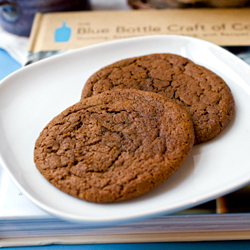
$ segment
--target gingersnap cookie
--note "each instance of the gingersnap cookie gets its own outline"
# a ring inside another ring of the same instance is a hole
[[[231,119],[234,112],[234,100],[231,92],[228,86],[219,76],[207,69],[194,63],[188,59],[174,54],[153,54],[149,55],[126,59],[114,63],[101,69],[92,75],[87,81],[82,91],[82,95],[81,100],[87,97],[98,94],[106,90],[119,89],[136,89],[160,94],[166,98],[170,99],[174,102],[183,106],[191,116],[193,121],[195,133],[195,144],[208,141],[216,137],[228,124]]]
[[[194,141],[193,125],[190,117],[182,107],[166,100],[158,94],[134,90],[115,90],[105,92],[101,94],[87,98],[68,108],[52,120],[44,129],[35,143],[34,160],[37,168],[48,181],[61,190],[73,196],[87,201],[103,203],[120,201],[132,198],[148,192],[162,183],[180,167],[192,148]]]

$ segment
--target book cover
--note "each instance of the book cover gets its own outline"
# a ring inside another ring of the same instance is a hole
[[[29,52],[27,63],[29,63],[57,53],[90,45],[113,40],[118,39],[139,36],[166,34],[190,36],[206,40],[221,46],[230,47],[241,46],[244,53],[248,52],[248,47],[250,43],[250,25],[249,21],[250,9],[246,8],[244,9],[188,9],[156,10],[111,11],[97,11],[93,12],[89,11],[84,12],[43,14],[39,13],[36,15],[31,33],[30,41],[28,50]],[[240,55],[240,49],[238,48],[238,52]]]

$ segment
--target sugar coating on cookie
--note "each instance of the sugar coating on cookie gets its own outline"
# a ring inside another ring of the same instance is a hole
[[[211,71],[194,63],[188,59],[174,54],[152,54],[148,55],[126,59],[116,62],[99,70],[88,79],[82,91],[82,95],[81,99],[98,94],[104,91],[116,89],[126,89],[130,88],[144,91],[155,92],[174,102],[183,106],[191,116],[193,121],[195,133],[195,144],[208,141],[216,137],[228,124],[234,113],[234,100],[231,91],[223,79]]]
[[[68,194],[87,201],[102,203],[121,201],[135,197],[148,192],[162,183],[176,171],[182,164],[191,150],[194,142],[194,132],[191,118],[183,108],[171,102],[167,102],[163,97],[155,93],[133,90],[116,90],[105,92],[101,94],[87,98],[68,108],[52,120],[41,132],[35,144],[34,159],[36,166],[43,176],[56,187]]]

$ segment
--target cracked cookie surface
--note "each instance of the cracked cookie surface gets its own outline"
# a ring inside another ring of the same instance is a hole
[[[90,97],[68,108],[56,117],[43,129],[35,143],[34,160],[37,168],[46,179],[59,189],[71,195],[84,200],[101,203],[121,201],[141,195],[151,190],[162,183],[176,171],[182,164],[191,150],[194,142],[194,133],[191,118],[183,108],[154,93],[134,90],[114,90]]]
[[[195,133],[195,144],[201,143],[213,139],[227,126],[233,115],[234,111],[234,100],[231,92],[224,80],[214,73],[207,69],[194,63],[188,59],[174,54],[153,54],[144,56],[126,59],[116,62],[101,69],[92,75],[87,81],[82,91],[82,95],[81,99],[98,94],[106,90],[119,89],[127,89],[129,88],[158,93],[178,104],[182,105],[191,116],[193,121]]]

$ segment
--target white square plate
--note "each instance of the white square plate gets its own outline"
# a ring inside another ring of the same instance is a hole
[[[65,219],[86,223],[103,224],[109,224],[147,218],[158,215],[171,213],[194,206],[235,190],[249,183],[250,179],[250,153],[250,67],[244,62],[232,54],[218,46],[205,41],[189,37],[169,35],[140,37],[114,41],[87,47],[46,59],[19,70],[3,80],[0,85],[0,153],[2,165],[20,189],[38,206],[48,212]],[[48,183],[38,171],[33,161],[34,144],[40,132],[51,119],[62,111],[80,100],[81,92],[85,82],[90,75],[102,67],[122,59],[152,53],[174,53],[188,58],[195,62],[208,68],[216,73],[224,79],[232,90],[236,105],[236,114],[226,129],[214,140],[195,146],[185,163],[171,178],[154,190],[137,198],[114,204],[96,204],[83,201],[65,194]]]

